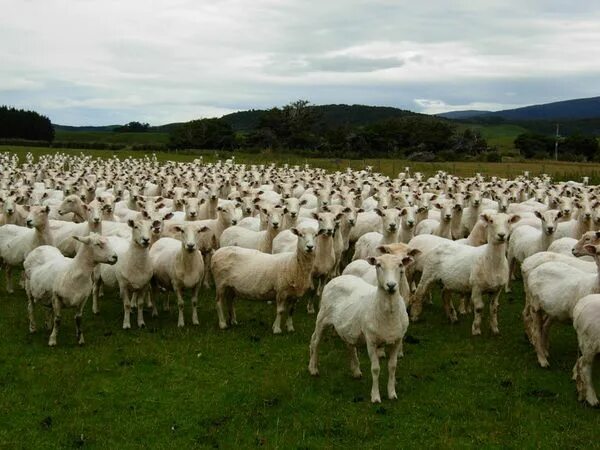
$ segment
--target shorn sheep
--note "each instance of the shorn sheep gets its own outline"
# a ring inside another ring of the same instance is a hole
[[[81,346],[85,342],[81,327],[82,315],[87,299],[92,291],[92,273],[97,264],[102,263],[113,264],[117,262],[118,256],[106,238],[92,232],[89,236],[83,237],[73,236],[81,244],[74,258],[64,257],[57,248],[45,245],[36,248],[27,257],[24,263],[25,275],[25,285],[28,298],[29,327],[31,332],[35,331],[34,310],[34,303],[43,302],[52,305],[53,326],[48,345],[55,346],[57,342],[57,336],[61,320],[61,314],[62,308],[78,308],[75,317],[78,342]]]
[[[573,325],[577,334],[579,350],[579,356],[576,362],[573,373],[580,402],[584,400],[591,406],[598,406],[599,402],[594,389],[592,378],[592,368],[596,355],[600,353],[600,295],[595,294],[586,296],[579,300],[573,310]]]
[[[276,318],[272,327],[274,334],[281,334],[281,324],[284,313],[288,313],[286,323],[287,331],[294,331],[292,316],[295,301],[306,293],[312,285],[311,278],[314,255],[316,233],[312,228],[302,226],[290,229],[298,238],[296,251],[276,254],[267,254],[259,251],[232,246],[219,249],[214,253],[211,263],[216,286],[216,302],[220,328],[225,329],[231,324],[237,324],[233,300],[238,297],[264,301],[276,300]],[[226,303],[228,310],[228,319],[226,320],[223,307]]]
[[[499,334],[497,314],[500,293],[508,279],[508,262],[506,256],[506,244],[510,236],[512,224],[521,218],[517,215],[509,215],[502,213],[490,214],[484,213],[480,216],[487,223],[488,243],[478,247],[474,247],[458,244],[451,241],[441,244],[425,254],[422,259],[423,269],[421,279],[411,304],[411,318],[416,321],[421,313],[423,298],[435,281],[439,281],[443,284],[442,297],[446,313],[452,321],[456,321],[456,312],[450,298],[452,292],[465,294],[470,292],[472,303],[474,307],[474,318],[472,326],[472,335],[481,335],[480,323],[484,305],[483,300],[483,294],[487,293],[491,294],[490,309],[490,328],[494,334]]]
[[[332,280],[324,288],[314,332],[311,338],[309,372],[314,376],[318,375],[318,347],[326,326],[333,326],[337,333],[348,347],[350,358],[350,365],[353,377],[357,378],[362,377],[356,347],[362,338],[365,342],[371,363],[372,384],[371,397],[372,403],[380,403],[379,378],[380,367],[378,349],[387,345],[391,347],[388,362],[388,379],[387,390],[389,399],[397,399],[395,387],[396,382],[395,373],[398,357],[402,350],[402,340],[408,328],[409,320],[404,301],[399,292],[402,274],[405,265],[413,261],[411,257],[402,258],[387,254],[381,256],[368,258],[369,263],[376,266],[378,283],[374,286],[353,275],[343,275]]]
[[[204,276],[204,266],[203,257],[199,247],[200,235],[211,231],[209,227],[196,225],[192,222],[179,225],[173,225],[172,229],[179,234],[178,239],[166,237],[158,240],[151,248],[149,254],[153,270],[153,283],[165,289],[174,291],[177,297],[179,314],[178,319],[178,327],[184,327],[184,308],[183,289],[192,289],[191,303],[192,307],[192,324],[198,325],[197,305],[198,295]],[[153,303],[155,309],[157,300],[155,295]],[[142,306],[138,302],[138,309]]]

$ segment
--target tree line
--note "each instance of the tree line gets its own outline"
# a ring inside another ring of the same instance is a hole
[[[253,128],[244,132],[236,133],[228,121],[221,119],[200,119],[185,123],[170,132],[170,148],[186,148],[257,151],[266,149],[274,151],[291,151],[307,155],[347,158],[386,157],[408,158],[417,160],[456,159],[463,157],[476,157],[486,154],[492,159],[497,158],[479,133],[470,129],[460,129],[448,120],[421,114],[409,113],[360,125],[348,123],[333,123],[323,120],[322,114],[306,100],[298,100],[282,107],[275,107],[262,112]]]
[[[0,139],[22,139],[26,140],[51,142],[54,138],[55,132],[53,127],[49,118],[33,111],[24,110],[6,106],[0,106]]]
[[[538,133],[528,132],[519,135],[514,141],[515,148],[519,150],[521,155],[526,158],[539,159],[544,159],[555,158],[555,150],[559,160],[584,161],[600,160],[600,147],[596,136],[577,133],[564,137],[550,136]]]

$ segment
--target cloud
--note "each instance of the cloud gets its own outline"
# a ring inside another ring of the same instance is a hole
[[[387,105],[434,113],[446,108],[480,107],[498,109],[569,98],[598,95],[600,91],[600,3],[579,2],[575,5],[555,0],[489,0],[482,4],[461,0],[417,2],[402,0],[253,0],[156,0],[149,4],[141,0],[85,0],[31,0],[20,2],[0,0],[3,13],[0,19],[0,102],[40,110],[57,123],[98,124],[142,120],[155,124],[220,114],[230,111],[279,105],[304,97],[315,103],[359,103]]]

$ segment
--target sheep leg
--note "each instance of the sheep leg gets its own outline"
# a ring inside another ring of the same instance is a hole
[[[233,298],[227,300],[228,324],[232,325],[236,325],[238,324],[236,314],[235,305],[233,299]]]
[[[498,317],[499,301],[499,297],[501,293],[501,289],[498,289],[495,293],[491,295],[490,304],[489,306],[490,310],[490,326],[491,330],[494,335],[498,335],[500,332],[498,326]]]
[[[61,320],[61,303],[59,298],[53,295],[52,305],[54,316],[53,328],[51,334],[49,338],[48,345],[52,347],[57,345],[57,335]]]
[[[193,289],[191,301],[192,307],[192,321],[193,325],[199,325],[198,315],[197,310],[198,295],[201,284],[199,282]]]
[[[288,332],[293,332],[295,331],[293,323],[293,316],[295,309],[296,303],[296,299],[290,299],[289,301],[289,305],[287,313],[286,324],[286,328]]]
[[[84,301],[78,310],[75,315],[76,332],[76,336],[78,340],[78,344],[80,345],[84,345],[85,341],[84,342],[84,337],[82,329],[82,318],[83,310],[85,305],[85,301]]]
[[[482,315],[484,304],[481,291],[478,287],[474,286],[471,293],[471,297],[474,309],[474,319],[472,325],[472,335],[481,335],[481,325]]]
[[[597,406],[599,403],[594,388],[592,378],[592,370],[595,354],[594,352],[586,352],[584,348],[581,356],[578,361],[579,370],[578,371],[577,385],[579,393],[580,400],[584,400],[591,406]]]
[[[315,329],[311,337],[309,349],[310,349],[310,359],[308,369],[311,375],[315,376],[319,375],[318,364],[318,348],[322,335],[325,325],[322,316],[318,316],[315,326]]]
[[[283,316],[286,311],[286,301],[283,297],[278,295],[276,299],[276,317],[272,327],[274,334],[281,334],[282,332],[281,328],[281,324]]]
[[[539,311],[532,311],[530,315],[532,323],[532,338],[534,347],[536,351],[538,362],[541,367],[549,367],[549,363],[546,355],[544,350],[543,339],[543,312],[538,310]]]
[[[509,274],[505,285],[505,292],[510,294],[511,290],[511,284],[510,286],[511,281],[515,280],[515,276],[516,260],[514,257],[510,257],[508,261]]]
[[[367,347],[368,353],[371,363],[372,384],[371,393],[371,403],[381,403],[381,399],[379,389],[379,381],[380,367],[376,344],[370,340],[367,340]]]
[[[310,295],[307,302],[307,313],[310,314],[315,314],[314,302],[313,297],[314,296]],[[319,291],[321,287],[321,277],[316,277],[316,282],[317,284],[315,296],[320,296]],[[315,278],[314,280],[314,277],[312,281],[313,283],[313,288],[314,286]]]
[[[30,294],[28,292],[28,311],[29,325],[29,329],[30,333],[34,333],[36,330],[36,326],[34,312],[34,303],[32,298]]]
[[[174,286],[177,299],[178,309],[178,327],[184,327],[184,301],[182,293],[183,289],[181,286]]]
[[[388,392],[388,399],[397,399],[397,396],[395,388],[396,384],[396,376],[395,376],[398,357],[400,351],[402,346],[402,339],[399,339],[394,345],[393,343],[388,360],[388,384],[387,388]]]
[[[121,296],[123,303],[124,310],[123,325],[122,324],[123,329],[130,329],[131,327],[130,321],[131,307],[130,299],[128,290],[123,286],[120,290]]]
[[[10,295],[14,293],[14,289],[12,275],[12,268],[9,264],[5,264],[4,266],[6,279],[6,287],[7,291]]]
[[[457,316],[456,311],[452,302],[452,293],[446,289],[442,289],[442,294],[443,304],[446,315],[452,324],[453,323],[457,322]]]
[[[93,284],[92,293],[92,308],[93,314],[97,315],[99,313],[98,300],[100,295],[99,295],[103,284],[101,278],[97,279],[99,280],[94,280]]]
[[[134,291],[132,295],[132,303],[137,305],[137,322],[138,328],[145,328],[145,323],[143,315],[144,311],[144,288],[140,291]]]
[[[349,354],[350,362],[350,368],[353,378],[357,378],[357,379],[362,377],[362,373],[360,369],[360,362],[358,357],[356,345],[348,344],[347,346]]]
[[[424,296],[428,293],[431,284],[434,280],[433,277],[429,277],[427,273],[423,273],[412,302],[411,301],[410,316],[412,321],[418,321],[420,315],[422,311],[423,301]]]
[[[211,268],[211,260],[212,254],[208,253],[204,255],[203,254],[205,271],[203,285],[205,288],[210,289],[210,288],[213,284],[214,279],[213,278]]]
[[[163,311],[167,312],[170,311],[170,300],[169,296],[170,294],[168,291],[163,302]]]
[[[544,315],[544,316],[542,328],[542,344],[544,353],[546,357],[549,357],[549,330],[552,323],[552,321],[551,317],[545,314]]]
[[[216,293],[216,308],[218,316],[219,326],[221,329],[225,329],[229,326],[228,325],[225,319],[223,307],[223,302],[224,294],[223,290],[217,288]]]
[[[158,289],[154,286],[150,287],[147,291],[148,300],[152,307],[152,317],[158,317],[158,310],[157,306],[159,295]]]

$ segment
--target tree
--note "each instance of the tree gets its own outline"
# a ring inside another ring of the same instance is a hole
[[[148,123],[141,123],[136,121],[132,121],[125,125],[118,127],[113,130],[116,132],[147,132],[150,126]]]
[[[22,110],[6,106],[0,106],[0,138],[13,138],[46,141],[51,142],[54,138],[55,132],[49,118],[32,111]]]
[[[213,118],[211,119],[204,119],[194,120],[183,124],[172,131],[170,135],[170,147],[175,148],[216,149],[231,150],[235,144],[235,136],[231,127],[228,123],[220,119]]]
[[[524,157],[529,158],[535,157],[538,158],[547,158],[552,154],[554,147],[554,139],[545,135],[534,133],[523,133],[515,138],[514,143],[515,148],[517,148]]]
[[[598,140],[593,136],[589,136],[578,134],[566,137],[559,147],[560,155],[577,155],[584,156],[588,161],[598,155],[599,147]]]

